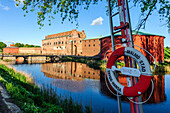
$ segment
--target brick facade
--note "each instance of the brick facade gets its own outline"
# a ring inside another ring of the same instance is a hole
[[[42,51],[41,47],[20,47],[19,49],[19,53],[27,53],[40,54],[42,53]]]
[[[3,48],[3,53],[9,53],[7,54],[12,53],[19,53],[19,48],[17,47],[12,47],[14,46],[10,47]]]
[[[99,56],[100,54],[101,48],[100,50],[101,45],[101,41],[99,39],[85,40],[87,39],[83,40],[83,48],[82,46],[83,54],[81,55],[86,56]]]
[[[164,62],[164,38],[166,37],[155,35],[144,35],[138,34],[140,35],[133,35],[134,46],[135,45],[136,45],[140,47],[145,49],[153,55],[156,60],[156,62],[160,63]],[[106,59],[108,59],[112,52],[112,45],[110,36],[105,36],[107,37],[102,37],[97,39],[87,39],[83,40],[83,55],[86,56],[96,56],[96,55],[102,59]],[[135,47],[136,49],[140,51],[145,55],[149,62],[154,62],[154,59],[143,50],[137,47]],[[117,35],[113,38],[115,38],[115,44],[122,44],[121,43],[121,39],[123,38],[119,35]],[[97,46],[93,46],[94,40],[97,42]],[[116,49],[120,47],[120,45],[117,45],[116,48]],[[104,57],[104,56],[107,51],[105,58]],[[121,58],[120,60],[122,60]],[[99,45],[101,46],[98,46]]]
[[[85,56],[94,56],[102,58],[100,59],[108,59],[110,55],[112,52],[112,45],[110,36],[103,37],[87,38],[86,37],[84,30],[82,32],[78,31],[75,29],[71,30],[73,31],[69,31],[61,33],[50,35],[46,36],[45,38],[42,42],[42,53],[44,54],[48,54],[67,55],[75,55],[80,56],[78,55]],[[137,36],[135,33],[133,33],[134,45],[136,45],[145,49],[151,53],[156,59],[157,63],[158,61],[159,63],[164,62],[164,39],[165,37],[157,35],[150,34],[141,32],[139,32]],[[137,49],[143,53],[147,58],[149,62],[154,62],[153,58],[149,55],[143,50],[139,48],[135,47]],[[122,38],[120,34],[117,34],[114,36],[115,40],[115,44],[121,44],[121,40]],[[117,45],[116,48],[119,48],[120,46],[121,45]],[[104,58],[104,56],[107,51],[106,57]]]
[[[30,48],[26,47],[17,47],[12,46],[4,48],[3,49],[3,53],[9,53],[7,54],[12,53],[10,54],[15,53],[24,53],[37,54],[41,54],[42,52],[42,51],[41,47],[28,47]]]
[[[82,55],[82,40],[87,37],[86,36],[84,30],[82,32],[78,31],[75,29],[71,30],[73,31],[62,32],[64,33],[59,33],[51,35],[46,36],[44,40],[42,40],[42,53],[45,54],[49,54],[66,55],[78,55],[76,56]]]

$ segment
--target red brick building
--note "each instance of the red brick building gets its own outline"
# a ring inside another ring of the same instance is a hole
[[[164,62],[164,36],[162,36],[151,34],[140,32],[139,31],[137,35],[134,31],[133,33],[133,37],[134,45],[136,45],[145,49],[151,53],[155,58],[157,62]],[[108,50],[109,50],[107,54],[106,55],[106,59],[109,58],[110,55],[112,51],[112,45],[110,36],[105,36],[107,37],[101,37],[89,38],[85,38],[83,41],[83,56],[97,56],[101,58],[102,59],[104,59],[104,56],[107,51]],[[137,49],[143,53],[147,58],[149,62],[154,62],[153,58],[149,55],[143,50],[139,48],[135,47]],[[117,34],[114,36],[115,40],[115,44],[121,44],[121,38],[122,38],[120,34]],[[116,46],[116,48],[119,48],[121,46]]]
[[[84,30],[82,32],[78,31],[75,29],[71,30],[73,31],[69,31],[46,36],[44,40],[42,40],[42,53],[44,54],[48,54],[67,55],[75,55],[80,56],[78,55],[85,56],[94,56],[99,57],[102,59],[104,59],[104,55],[106,52],[106,51],[110,49],[110,50],[106,56],[106,60],[109,57],[112,51],[110,48],[112,47],[111,40],[110,36],[100,37],[86,38],[86,36]],[[162,36],[151,34],[140,32],[139,31],[137,35],[136,32],[133,32],[133,37],[134,45],[136,45],[145,49],[151,53],[156,59],[157,62],[164,62],[164,36]],[[143,53],[147,58],[150,61],[148,62],[152,62],[154,61],[152,57],[149,55],[143,50],[139,48],[135,47],[137,49]],[[121,38],[122,38],[120,34],[117,34],[114,36],[115,40],[115,44],[121,44]],[[121,46],[116,46],[116,48],[119,48]]]
[[[3,53],[19,53],[19,47],[11,46],[9,47],[3,48]]]
[[[66,55],[78,55],[76,56],[82,55],[82,40],[87,37],[86,36],[84,30],[81,32],[82,31],[78,31],[75,29],[71,30],[73,31],[69,31],[55,34],[46,36],[44,40],[42,40],[42,53],[45,54],[49,54]]]

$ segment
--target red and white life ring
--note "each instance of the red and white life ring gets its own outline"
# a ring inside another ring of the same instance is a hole
[[[138,96],[145,92],[148,88],[150,84],[151,80],[151,71],[149,63],[145,56],[142,53],[135,49],[130,47],[122,47],[120,48],[115,50],[111,55],[108,60],[107,67],[106,72],[107,70],[107,77],[106,75],[107,80],[107,84],[108,83],[111,90],[115,89],[116,91],[122,95],[130,97],[133,97]],[[120,84],[115,77],[113,70],[112,72],[112,68],[115,64],[115,61],[122,56],[128,56],[134,59],[137,63],[139,65],[140,77],[139,81],[135,85],[130,87],[126,87]]]

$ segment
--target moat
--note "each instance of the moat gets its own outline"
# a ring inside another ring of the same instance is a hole
[[[73,62],[62,62],[60,63],[53,63],[31,64],[16,64],[12,65],[13,67],[14,68],[18,70],[23,71],[29,74],[33,80],[34,83],[38,85],[38,87],[43,88],[41,87],[48,89],[50,88],[63,98],[67,98],[72,97],[74,101],[81,103],[84,105],[89,105],[92,109],[93,112],[97,112],[112,113],[118,113],[116,96],[113,96],[108,90],[105,84],[105,81],[104,76],[105,72],[88,67],[86,64],[79,63]],[[167,113],[170,109],[169,104],[170,106],[170,75],[166,74],[164,75],[160,75],[158,74],[153,76],[154,86],[154,91],[149,101],[143,105],[144,111],[146,113],[151,111],[155,113]],[[127,113],[130,112],[130,106],[128,101],[126,97],[122,97],[122,107],[123,113]],[[152,90],[148,90],[144,95],[143,93],[143,99],[146,100],[151,91]],[[125,77],[124,77],[119,78],[121,84],[126,84],[126,80]],[[150,88],[148,89],[151,89],[151,85]]]

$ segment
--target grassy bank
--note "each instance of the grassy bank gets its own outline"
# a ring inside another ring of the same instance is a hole
[[[14,70],[9,68],[3,64],[0,64],[0,83],[4,83],[3,84],[6,88],[6,89],[9,93],[11,97],[11,100],[20,107],[23,112],[40,113],[82,113],[84,112],[89,113],[92,111],[88,108],[90,107],[85,107],[85,109],[83,109],[83,106],[73,101],[71,97],[68,99],[62,99],[58,96],[57,96],[55,92],[53,92],[52,88],[48,88],[48,90],[47,90],[44,88],[39,88],[32,83],[28,82],[27,78],[22,74],[14,71]]]
[[[93,58],[86,58],[72,57],[68,56],[70,57],[64,57],[60,60],[63,62],[71,61],[75,62],[84,63],[88,65],[90,67],[95,69],[99,69],[105,71],[106,69],[106,63],[102,60],[97,59]],[[157,65],[156,70],[155,68],[154,74],[161,72],[160,73],[170,72],[169,68],[170,64],[170,62],[166,61],[164,63],[158,64]],[[123,63],[117,62],[117,65],[120,66],[125,66],[125,64]],[[151,68],[154,69],[152,68],[156,65],[151,64]]]
[[[103,60],[100,60],[96,58],[83,57],[83,58],[78,57],[74,56],[75,57],[67,56],[60,59],[62,62],[69,62],[69,61],[82,63],[86,64],[90,67],[95,69],[99,69],[104,70],[106,68],[105,64]]]

